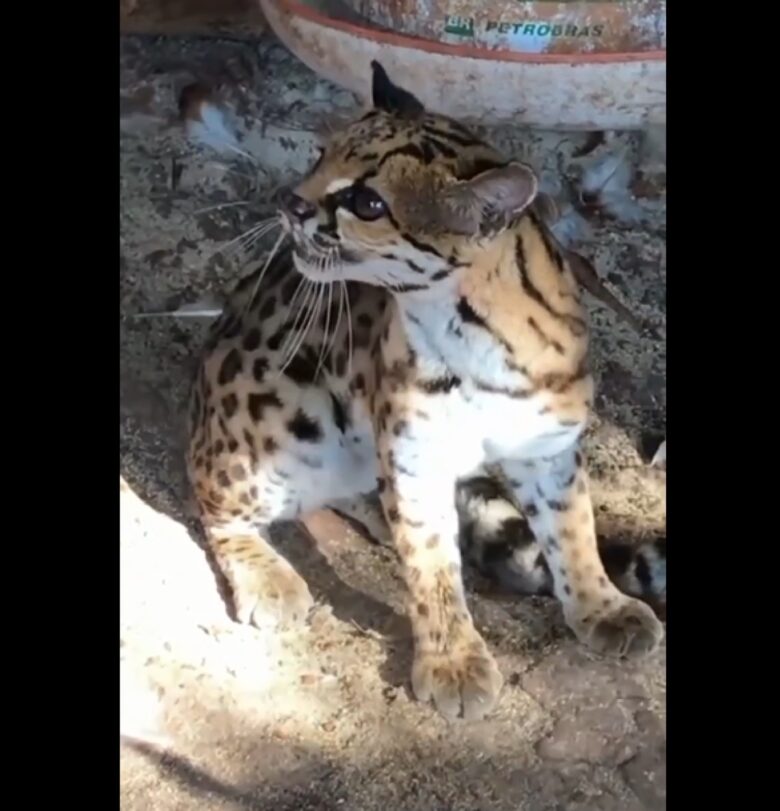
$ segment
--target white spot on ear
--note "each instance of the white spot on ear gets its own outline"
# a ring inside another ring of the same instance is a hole
[[[326,194],[334,194],[343,189],[351,186],[353,182],[352,179],[344,178],[339,178],[331,181],[326,188]]]

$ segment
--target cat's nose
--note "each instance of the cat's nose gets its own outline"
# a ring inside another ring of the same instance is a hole
[[[301,222],[312,217],[316,212],[316,206],[312,203],[306,200],[289,189],[284,189],[280,195],[280,204],[283,212],[293,219]]]

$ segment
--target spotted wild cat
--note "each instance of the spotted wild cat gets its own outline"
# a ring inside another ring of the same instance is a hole
[[[609,578],[597,546],[587,475],[579,443],[593,400],[586,319],[572,271],[536,210],[537,179],[529,166],[506,160],[459,123],[426,110],[414,96],[392,83],[381,66],[373,63],[373,109],[330,138],[312,172],[284,198],[280,214],[289,245],[240,283],[211,335],[191,396],[189,469],[207,539],[230,584],[239,620],[249,623],[274,606],[281,621],[302,621],[313,601],[305,581],[269,543],[269,526],[326,506],[348,510],[356,497],[378,490],[389,530],[403,567],[415,648],[411,678],[415,694],[448,717],[480,718],[494,706],[503,682],[495,661],[472,620],[462,583],[460,537],[467,556],[524,592],[554,591],[570,628],[586,644],[607,654],[638,654],[656,648],[664,629],[648,605],[628,594],[665,589],[665,551],[659,543],[627,555],[619,572],[623,592]]]

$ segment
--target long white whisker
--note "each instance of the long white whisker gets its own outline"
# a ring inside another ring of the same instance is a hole
[[[264,236],[273,229],[269,229],[263,232],[255,234],[249,237],[241,246],[241,250],[246,253],[250,251]]]
[[[267,217],[253,224],[250,228],[238,235],[227,243],[225,244],[228,246],[237,241],[246,238],[246,236],[254,233],[267,227],[271,227],[277,224],[281,224],[281,221],[278,215],[272,215],[274,216]]]
[[[317,322],[321,310],[322,302],[324,297],[325,285],[324,283],[318,283],[317,297],[314,303],[314,308],[301,337],[301,339],[293,354],[293,357],[299,351],[303,341],[313,325]]]
[[[270,220],[265,220],[258,224],[253,225],[250,229],[240,234],[226,243],[219,246],[212,254],[212,256],[218,253],[228,253],[237,243],[240,248],[242,241],[259,233],[263,235],[273,230],[273,228],[281,225],[281,222],[277,217]]]
[[[295,316],[294,322],[291,327],[286,336],[281,349],[282,356],[286,358],[290,346],[294,344],[296,339],[296,335],[299,325],[304,322],[310,303],[312,292],[316,291],[316,283],[305,278],[306,284],[304,296],[301,306]]]
[[[301,340],[295,350],[295,355],[299,351],[304,339],[310,330],[312,325],[316,323],[321,311],[322,302],[324,297],[325,285],[324,283],[318,283],[318,293],[313,312],[308,322],[301,338]]]
[[[283,241],[287,237],[287,233],[283,231],[272,247],[268,255],[251,293],[247,300],[244,312],[248,310],[256,296],[263,278]]]
[[[331,339],[331,340],[326,352],[326,357],[331,353],[337,337],[344,308],[344,294],[343,285],[338,288],[339,292],[339,304],[336,322]]]
[[[349,299],[349,290],[345,282],[341,279],[341,283],[344,287],[346,303],[348,342],[348,377],[352,377],[352,362],[353,346],[352,323],[351,309]]]
[[[242,201],[227,202],[209,206],[195,210],[192,214],[197,215],[225,208],[249,205],[251,201],[247,200]]]
[[[314,301],[310,309],[306,323],[301,331],[297,341],[289,354],[280,370],[281,373],[286,369],[290,362],[294,359],[304,342],[307,335],[318,315],[322,297],[323,287],[322,283],[316,282],[316,292]]]
[[[344,284],[339,285],[339,305],[336,322],[330,342],[327,344],[323,358],[324,361],[331,353],[337,337],[344,309]],[[329,261],[328,272],[330,276],[335,266],[335,259],[338,249],[332,248],[329,254]]]
[[[282,367],[282,371],[286,369],[295,354],[292,349],[300,343],[301,337],[306,327],[312,309],[315,303],[318,290],[318,283],[311,280],[307,280],[307,289],[303,303],[296,317],[295,322],[286,337],[281,350],[282,355],[284,359]]]
[[[288,309],[288,316],[284,323],[289,323],[292,319],[294,315],[300,293],[302,289],[306,289],[305,286],[308,281],[306,277],[302,276],[290,302]]]
[[[333,282],[327,282],[328,294],[328,300],[326,314],[326,320],[323,339],[319,357],[315,373],[315,379],[317,378],[324,359],[326,356],[326,351],[328,342],[331,318],[332,297],[333,289]]]
[[[247,250],[253,244],[276,228],[280,226],[280,222],[273,222],[261,228],[254,229],[244,233],[234,246],[228,249],[228,252],[239,250]]]
[[[263,226],[251,229],[245,232],[235,241],[239,246],[243,246],[251,240],[255,239],[267,233],[277,226],[277,223],[273,222]]]

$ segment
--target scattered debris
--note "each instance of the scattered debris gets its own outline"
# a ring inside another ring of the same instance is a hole
[[[648,325],[631,312],[608,288],[597,272],[591,261],[570,248],[574,243],[581,242],[589,230],[588,224],[572,204],[555,199],[550,193],[540,192],[533,204],[535,212],[549,228],[555,238],[564,249],[572,270],[579,284],[595,298],[613,311],[622,320],[631,326],[637,334],[645,334],[650,331]]]
[[[551,227],[552,233],[561,244],[566,247],[571,247],[579,243],[585,242],[592,238],[593,232],[590,225],[585,218],[577,209],[573,203],[567,201],[563,201],[558,204],[559,219]]]
[[[605,143],[605,133],[602,131],[594,131],[588,134],[586,142],[572,153],[573,158],[581,158],[590,154],[600,146]]]
[[[664,439],[658,448],[651,461],[650,466],[662,469],[666,469],[666,439]]]
[[[631,326],[637,334],[642,335],[648,332],[648,326],[628,309],[607,287],[605,283],[599,276],[593,264],[583,256],[573,251],[568,251],[567,255],[572,271],[580,285],[588,291],[591,295],[613,311],[622,320]]]
[[[137,319],[163,317],[186,318],[204,318],[211,319],[219,317],[222,313],[223,307],[219,304],[208,298],[204,298],[194,302],[182,305],[174,310],[153,311],[149,312],[137,313],[130,317]]]
[[[349,622],[357,631],[358,635],[366,637],[382,643],[387,643],[388,641],[392,641],[393,637],[387,637],[372,629],[363,627],[356,621],[353,619]]]
[[[130,667],[122,656],[120,660],[120,744],[143,745],[164,749],[171,745],[171,740],[163,729],[163,713],[159,698],[153,686],[136,668]]]
[[[628,147],[623,147],[618,151],[611,151],[591,163],[584,171],[580,185],[581,193],[581,202],[587,207],[602,211],[622,222],[628,224],[640,221],[642,217],[642,210],[632,193],[631,188],[634,172],[634,168],[628,158]]]
[[[229,153],[243,157],[254,163],[254,158],[239,146],[238,139],[228,122],[227,115],[221,108],[212,89],[201,83],[195,83],[184,87],[179,98],[179,113],[188,136],[193,142],[201,146],[206,146],[221,154]]]

